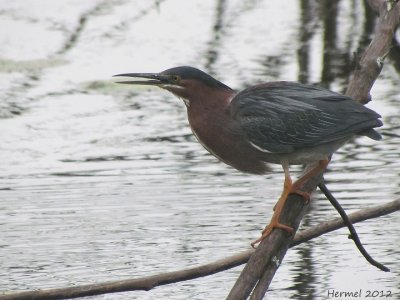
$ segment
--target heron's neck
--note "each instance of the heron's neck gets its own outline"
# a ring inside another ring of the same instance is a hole
[[[195,91],[183,99],[188,109],[189,114],[199,114],[207,113],[205,114],[224,112],[229,106],[231,101],[235,94],[234,90],[228,89],[222,89],[217,91],[205,89],[204,88],[200,90]]]
[[[230,123],[230,112],[229,108],[231,100],[235,94],[233,90],[222,90],[222,89],[217,92],[195,95],[199,98],[191,98],[187,107],[188,119],[192,130],[202,144],[205,145],[212,142],[208,137],[224,135],[224,131],[229,129],[227,128]]]

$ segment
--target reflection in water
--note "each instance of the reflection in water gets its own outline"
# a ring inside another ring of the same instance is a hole
[[[336,69],[337,65],[341,69],[348,64],[339,63],[334,65],[335,58],[338,58],[337,39],[337,29],[338,23],[337,21],[339,0],[333,0],[331,1],[322,1],[323,5],[322,7],[323,23],[324,32],[323,35],[323,65],[321,77],[321,82],[326,88],[330,88],[330,83],[334,80],[337,74]]]
[[[190,64],[210,71],[220,79],[237,88],[267,80],[298,80],[305,83],[320,83],[342,92],[349,77],[351,54],[367,45],[375,24],[372,11],[360,2],[302,0],[297,7],[292,1],[120,1],[64,2],[44,0],[39,9],[20,0],[3,4],[3,15],[11,34],[3,33],[0,62],[14,62],[0,65],[0,76],[3,101],[0,105],[0,158],[1,197],[0,208],[0,291],[55,287],[135,277],[178,269],[224,257],[248,247],[269,219],[272,208],[281,190],[282,176],[280,166],[272,166],[274,172],[264,177],[241,174],[218,162],[196,142],[188,127],[183,104],[168,94],[145,88],[132,89],[110,83],[110,75],[126,71],[156,71],[177,65]],[[397,214],[356,225],[360,236],[371,255],[395,270],[389,274],[378,272],[367,264],[348,239],[346,229],[335,232],[290,250],[274,279],[269,296],[274,299],[324,299],[329,288],[344,290],[376,288],[397,292],[400,258],[397,254],[399,217]],[[346,145],[336,153],[325,177],[328,185],[347,211],[351,211],[394,199],[400,186],[398,137],[400,133],[397,51],[393,51],[381,78],[374,86],[374,108],[384,116],[384,141],[377,143],[360,138]],[[221,299],[227,295],[241,268],[237,268],[202,280],[163,287],[147,293],[129,293],[129,299]],[[328,202],[317,192],[310,213],[303,219],[302,228],[315,225],[337,215]],[[14,38],[29,26],[38,32],[27,47]],[[17,50],[33,64],[7,55]],[[107,295],[106,299],[127,299],[127,294]],[[58,35],[63,36],[55,49],[49,42]]]
[[[376,22],[376,14],[373,10],[368,3],[368,0],[363,0],[364,17],[363,30],[362,34],[360,36],[360,43],[359,47],[356,51],[361,51],[370,43],[374,29]]]
[[[398,73],[400,73],[400,34],[398,34],[396,39],[393,42],[393,47],[390,52],[389,55],[393,65]]]
[[[316,299],[314,285],[317,280],[315,275],[315,270],[312,257],[313,257],[312,251],[312,247],[301,247],[298,251],[299,258],[299,262],[296,266],[293,271],[295,275],[293,280],[294,284],[290,289],[294,291],[294,295],[293,299]]]
[[[206,54],[207,61],[205,65],[206,70],[209,70],[210,75],[216,75],[213,71],[213,66],[218,58],[220,49],[220,40],[223,34],[223,24],[224,14],[226,10],[226,0],[218,0],[217,5],[215,17],[215,23],[212,31],[213,33],[211,41],[209,43],[209,49]]]
[[[298,43],[299,47],[297,51],[298,63],[299,67],[298,76],[298,81],[305,84],[309,83],[310,64],[311,46],[311,42],[316,29],[316,13],[312,13],[316,11],[316,1],[312,0],[301,0],[300,3],[300,13],[301,19],[299,25],[299,39]]]

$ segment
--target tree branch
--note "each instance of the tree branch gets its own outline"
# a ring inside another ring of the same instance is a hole
[[[385,272],[390,272],[390,269],[373,259],[365,249],[361,242],[355,229],[353,225],[349,219],[346,213],[340,204],[332,194],[326,186],[324,182],[321,182],[318,186],[328,199],[340,215],[350,232],[349,238],[353,240],[357,247],[360,252],[370,264],[376,267]]]
[[[306,203],[302,197],[296,194],[290,194],[285,204],[283,211],[281,215],[280,222],[293,228],[294,232],[292,236],[281,230],[275,230],[260,243],[255,252],[250,258],[248,262],[242,271],[238,279],[228,295],[227,300],[246,299],[250,294],[254,288],[252,299],[262,299],[274,275],[285,255],[303,217],[308,209],[309,203]],[[318,184],[322,179],[322,175],[310,179],[303,187],[302,190],[309,193],[313,192]],[[309,165],[304,172],[313,167]]]
[[[0,295],[0,300],[33,300],[37,299],[44,300],[68,299],[110,293],[131,291],[138,290],[150,290],[158,286],[189,280],[214,274],[240,265],[246,263],[255,251],[251,249],[217,261],[196,267],[178,271],[164,273],[140,278],[108,282],[95,284],[53,289],[33,291]],[[289,247],[293,247],[317,237],[345,226],[344,222],[339,218],[335,218],[299,232],[293,240]],[[386,204],[360,210],[351,214],[348,216],[351,222],[355,223],[389,214],[394,212],[400,210],[400,198]]]
[[[387,1],[370,0],[369,2],[374,10],[379,10],[379,21],[375,31],[374,37],[369,45],[360,58],[359,62],[355,62],[357,66],[349,83],[346,94],[355,100],[365,104],[371,100],[370,91],[383,66],[383,62],[391,49],[394,33],[400,21],[400,2],[391,0]]]
[[[400,3],[394,0],[385,1],[381,0],[379,12],[380,16],[373,40],[362,55],[350,80],[346,94],[355,100],[364,103],[368,102],[371,98],[369,92],[374,82],[382,69],[384,59],[387,55],[391,47],[394,33],[399,23],[400,9]],[[274,230],[268,237],[261,242],[243,270],[227,298],[229,300],[246,299],[254,289],[252,300],[262,299],[265,294],[274,275],[285,255],[292,237],[288,236],[281,230]],[[295,232],[309,205],[301,201],[297,195],[289,195],[280,221],[283,224],[293,227]],[[310,193],[314,191],[322,178],[322,174],[306,182],[303,190]]]

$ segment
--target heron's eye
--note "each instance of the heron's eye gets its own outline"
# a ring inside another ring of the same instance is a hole
[[[181,79],[181,77],[177,75],[173,75],[172,78],[173,82],[178,83],[179,83],[179,82]]]

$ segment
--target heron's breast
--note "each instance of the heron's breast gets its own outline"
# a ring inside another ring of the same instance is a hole
[[[197,116],[191,118],[189,114],[189,121],[193,134],[206,150],[225,163],[241,171],[248,173],[261,174],[265,173],[268,169],[258,153],[247,141],[238,127],[237,129],[234,124],[227,115],[212,116],[208,115],[203,117]]]

